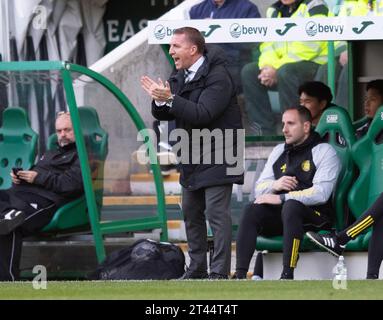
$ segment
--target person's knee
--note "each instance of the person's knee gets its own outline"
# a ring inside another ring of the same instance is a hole
[[[244,209],[244,210],[241,221],[242,221],[241,225],[250,225],[248,224],[254,225],[258,227],[263,224],[262,223],[263,219],[265,210],[262,209],[263,205],[255,204],[252,203],[247,205]]]
[[[294,68],[293,63],[287,63],[279,68],[277,71],[277,75],[278,83],[283,82],[289,81],[289,77],[291,81],[291,78],[294,72]]]
[[[283,222],[296,221],[297,219],[301,219],[301,215],[302,209],[303,204],[297,200],[289,199],[283,204],[281,213]]]
[[[253,81],[258,79],[259,70],[258,65],[254,62],[250,63],[249,63],[244,66],[241,71],[241,78],[243,83],[250,81]]]

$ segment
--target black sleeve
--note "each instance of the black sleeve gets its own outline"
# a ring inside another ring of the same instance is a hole
[[[170,107],[165,105],[161,106],[157,106],[153,100],[152,105],[152,113],[153,117],[157,119],[157,120],[170,121],[175,119],[174,115],[173,115],[169,113]]]
[[[64,194],[69,195],[73,194],[76,195],[83,192],[83,187],[82,176],[79,159],[77,158],[70,167],[61,173],[56,173],[49,171],[43,171],[37,170],[38,174],[35,179],[34,184],[38,185],[46,189],[54,192],[58,194]]]

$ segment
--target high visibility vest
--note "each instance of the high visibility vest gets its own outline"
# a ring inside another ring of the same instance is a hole
[[[373,0],[370,7],[369,0],[352,0],[348,1],[344,1],[339,10],[338,17],[355,16],[366,16],[370,15],[377,16],[383,16],[383,0]],[[347,42],[343,41],[336,41],[335,44],[336,56],[347,49]]]
[[[323,64],[327,62],[327,42],[323,41],[308,41],[304,42],[296,41],[290,42],[266,42],[261,44],[260,49],[259,68],[267,66],[271,66],[278,70],[284,64],[307,60],[315,62],[319,64]],[[300,3],[291,16],[291,18],[298,17],[324,17],[328,16],[328,8],[323,0],[305,0]],[[268,8],[266,15],[269,18],[281,18],[281,14],[274,5]]]
[[[338,16],[366,16],[370,14],[376,16],[383,16],[383,0],[373,0],[370,7],[369,0],[353,0],[349,1],[345,0],[340,8]]]

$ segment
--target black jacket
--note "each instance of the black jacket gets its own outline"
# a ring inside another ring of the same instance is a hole
[[[33,184],[23,182],[18,185],[14,184],[12,188],[16,191],[26,191],[35,194],[37,194],[52,201],[59,206],[82,195],[83,193],[83,186],[82,177],[79,160],[75,143],[73,143],[57,149],[58,150],[47,151],[30,170],[36,171],[38,173],[33,183]]]
[[[242,128],[241,117],[233,82],[231,77],[226,67],[227,62],[224,51],[217,46],[207,45],[205,53],[205,61],[199,69],[192,81],[184,84],[184,70],[175,71],[169,79],[171,90],[175,97],[171,108],[167,106],[157,107],[153,101],[152,108],[152,115],[159,120],[176,120],[176,128],[185,129],[189,136],[187,143],[182,145],[181,152],[188,146],[190,153],[187,162],[184,157],[180,166],[181,177],[180,181],[181,185],[190,190],[195,190],[204,187],[234,183],[243,183],[243,172],[234,175],[226,173],[229,167],[234,167],[238,164],[230,165],[230,161],[225,157],[222,164],[214,158],[214,154],[231,154],[237,147],[237,139],[244,139],[244,136],[237,136],[237,130]],[[224,141],[221,147],[212,141],[195,143],[192,148],[192,129],[207,129],[210,133],[215,129],[225,134],[225,129],[233,129],[234,137],[233,142],[226,147]],[[195,147],[211,146],[212,161],[208,164],[203,164],[201,153],[197,152]],[[192,156],[200,160],[200,164],[191,161]]]

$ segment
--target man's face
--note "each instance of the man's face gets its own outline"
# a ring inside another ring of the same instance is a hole
[[[285,137],[286,144],[298,145],[304,142],[307,138],[310,132],[310,125],[311,127],[310,121],[302,122],[300,118],[297,110],[288,110],[283,113],[282,119],[282,131]]]
[[[287,5],[287,6],[290,5],[294,4],[296,1],[297,0],[281,0],[282,4]]]
[[[69,114],[65,114],[60,116],[56,119],[56,132],[57,136],[58,144],[62,147],[71,143],[75,142],[75,138],[71,120]]]
[[[170,46],[169,53],[175,62],[175,66],[177,70],[184,69],[188,69],[193,63],[193,57],[197,52],[197,47],[188,41],[184,34],[174,34],[170,42]]]
[[[365,97],[364,106],[365,115],[369,118],[373,118],[374,117],[377,110],[383,103],[383,98],[376,89],[370,88],[367,92]]]
[[[316,125],[319,120],[321,115],[322,115],[323,111],[327,104],[327,101],[323,100],[324,101],[319,101],[318,98],[307,95],[305,92],[302,92],[300,96],[300,105],[302,105],[309,109],[313,119],[313,124],[315,124]]]
[[[224,0],[214,0],[214,3],[218,6],[224,5],[222,4],[226,1]]]

